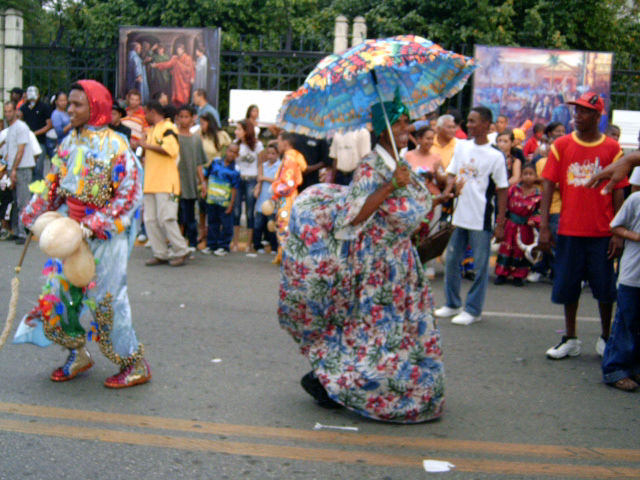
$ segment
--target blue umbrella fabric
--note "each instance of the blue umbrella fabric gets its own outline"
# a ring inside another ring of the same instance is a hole
[[[301,86],[286,99],[278,114],[277,124],[283,129],[318,138],[328,138],[335,134],[366,127],[371,120],[371,106],[381,101],[391,101],[397,93],[408,108],[413,119],[436,110],[446,99],[460,91],[475,68],[473,59],[447,50],[424,38],[412,35],[404,35],[384,39],[368,40],[340,54],[332,54],[320,61]],[[375,71],[377,90],[371,71]]]

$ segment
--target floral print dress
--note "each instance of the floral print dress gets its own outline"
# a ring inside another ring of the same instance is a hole
[[[369,196],[392,177],[395,163],[387,152],[379,147],[362,160],[349,187],[323,184],[308,188],[299,197],[294,205],[289,225],[289,236],[284,247],[280,288],[279,323],[300,345],[301,352],[310,362],[316,375],[332,399],[358,414],[380,420],[403,423],[413,423],[434,419],[442,414],[444,402],[444,370],[441,358],[440,336],[432,315],[433,301],[417,253],[411,242],[411,236],[429,210],[431,196],[419,177],[412,173],[412,184],[393,192],[370,217],[359,225],[351,225]]]

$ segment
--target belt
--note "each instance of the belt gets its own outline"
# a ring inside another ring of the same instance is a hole
[[[257,178],[257,176],[251,176],[241,175],[241,180],[245,181],[250,180],[256,180]]]
[[[82,202],[72,197],[68,197],[66,201],[69,211],[69,217],[79,222],[86,216],[95,211],[98,207],[94,205]]]
[[[528,217],[521,216],[511,212],[509,212],[508,215],[510,220],[515,223],[518,224],[523,225],[527,223],[528,219]]]

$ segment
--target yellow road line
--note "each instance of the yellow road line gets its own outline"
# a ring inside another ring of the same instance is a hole
[[[174,449],[282,459],[391,467],[414,468],[422,468],[423,456],[411,456],[348,450],[323,449],[192,438],[153,434],[138,433],[64,425],[56,425],[40,422],[28,422],[0,419],[0,431],[71,439]],[[604,466],[514,462],[493,460],[456,458],[439,458],[455,465],[457,471],[475,473],[479,472],[503,475],[534,475],[566,478],[570,477],[604,479],[640,478],[640,469],[614,466]]]
[[[528,444],[516,444],[496,442],[412,437],[401,437],[385,435],[359,434],[246,425],[225,424],[139,415],[79,410],[37,405],[29,405],[0,402],[0,412],[33,417],[70,420],[166,430],[180,431],[203,434],[243,437],[264,438],[348,445],[390,447],[426,451],[447,451],[483,453],[494,455],[531,456],[554,458],[581,459],[613,461],[640,462],[640,450]]]

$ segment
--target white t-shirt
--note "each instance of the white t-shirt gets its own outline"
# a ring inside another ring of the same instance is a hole
[[[496,189],[508,188],[508,178],[504,155],[488,143],[483,145],[478,145],[472,140],[457,140],[452,160],[447,169],[447,174],[451,174],[465,181],[454,212],[452,222],[456,226],[470,230],[484,231],[492,231],[492,220],[493,206],[491,200]]]
[[[12,168],[17,152],[19,145],[25,145],[24,152],[18,168],[31,168],[35,166],[34,154],[31,147],[30,136],[31,131],[25,122],[17,118],[12,125],[8,127],[5,140],[6,144],[6,158],[9,171]]]
[[[371,139],[368,130],[364,129],[353,131],[343,134],[336,134],[333,138],[329,153],[329,157],[337,159],[337,170],[344,172],[352,172],[358,165],[361,159],[371,151]]]
[[[632,172],[632,173],[630,177],[630,183],[635,186],[640,186],[640,167],[635,167]]]
[[[263,149],[263,144],[258,140],[253,151],[244,143],[240,143],[239,148],[239,155],[236,161],[236,168],[242,177],[257,177],[258,171],[258,155]]]

